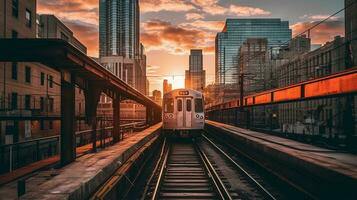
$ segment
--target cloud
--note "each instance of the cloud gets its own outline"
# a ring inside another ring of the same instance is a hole
[[[238,16],[264,16],[272,14],[268,11],[264,10],[260,8],[257,8],[245,6],[241,6],[231,5],[229,9],[229,12]]]
[[[192,27],[199,28],[203,30],[205,30],[217,32],[222,30],[225,24],[225,22],[223,21],[209,21],[197,20],[192,22],[186,23],[182,23],[183,26],[188,27]]]
[[[65,19],[74,19],[93,24],[98,24],[98,0],[88,0],[84,1],[80,0],[38,0],[37,9],[39,14],[52,14],[56,15],[60,19],[64,18]]]
[[[313,21],[317,20],[321,20],[319,21],[327,19],[330,16],[328,15],[304,15],[299,18],[301,19],[308,19]],[[333,16],[328,19],[334,21],[339,20],[339,17],[337,16]]]
[[[198,6],[202,7],[214,5],[218,3],[218,0],[192,0],[192,3]]]
[[[201,9],[206,13],[212,15],[222,15],[226,14],[239,16],[241,17],[260,16],[264,16],[269,15],[272,13],[263,9],[254,7],[232,4],[227,7],[220,5],[218,0],[192,0],[192,3]]]
[[[183,54],[188,52],[192,48],[205,48],[212,40],[212,33],[198,29],[194,28],[186,27],[182,25],[175,25],[169,22],[158,20],[152,20],[144,23],[142,26],[145,29],[141,35],[141,40],[148,50],[165,50],[173,54]]]
[[[88,51],[88,55],[93,56],[98,56],[98,0],[88,0],[84,1],[80,0],[38,0],[37,9],[39,14],[53,14],[58,18],[67,26],[74,32],[75,37],[87,47]]]
[[[204,19],[204,16],[202,14],[194,13],[188,13],[185,15],[187,20],[195,20]]]
[[[157,75],[158,70],[162,67],[158,66],[147,65],[147,75],[152,76]]]
[[[148,48],[148,50],[153,47],[162,45],[162,41],[160,37],[157,35],[150,33],[141,33],[141,41],[145,46],[147,50]]]
[[[343,36],[344,34],[344,22],[339,20],[329,20],[319,25],[310,31],[310,34],[312,41],[313,44],[323,44],[334,39],[334,37],[339,35]],[[315,26],[318,22],[312,21],[308,22],[300,22],[295,24],[290,27],[291,28],[293,32],[293,36],[297,36],[296,35],[301,33],[311,27]]]
[[[77,20],[68,20],[66,19],[61,21],[73,31],[76,38],[80,41],[87,47],[88,51],[88,55],[97,55],[98,53],[98,43],[99,45],[98,36],[98,27],[95,25],[87,23]]]
[[[145,31],[158,31],[162,30],[171,25],[171,23],[169,22],[158,20],[152,20],[148,21],[144,23],[142,23],[142,26]]]
[[[145,13],[152,12],[169,11],[176,12],[180,12],[189,11],[195,8],[194,6],[187,1],[177,0],[140,0],[140,6],[141,12]]]

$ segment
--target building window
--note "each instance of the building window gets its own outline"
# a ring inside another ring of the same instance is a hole
[[[13,80],[17,80],[18,67],[17,62],[12,62],[12,78]]]
[[[202,113],[203,111],[203,100],[201,99],[195,99],[195,112],[198,113]]]
[[[18,10],[19,6],[19,0],[12,0],[12,16],[16,17],[17,19],[18,17],[18,12],[19,8]]]
[[[25,82],[30,83],[31,83],[31,68],[29,66],[25,66]]]
[[[18,32],[14,30],[12,30],[12,38],[18,38]]]
[[[53,88],[53,76],[50,75],[49,78],[48,82],[49,80],[49,87],[52,88]]]
[[[30,109],[31,105],[31,95],[25,95],[25,109],[28,110]]]
[[[45,82],[45,73],[41,72],[41,76],[40,74],[41,78],[40,76],[41,80],[41,85],[43,86]]]
[[[11,96],[11,109],[17,109],[18,105],[18,94],[16,93],[12,93]]]
[[[25,20],[26,18],[26,26],[30,28],[31,28],[32,24],[32,15],[30,10],[26,9]]]
[[[54,108],[54,99],[53,98],[49,98],[48,101],[48,110],[49,112],[53,112]]]
[[[40,111],[43,112],[44,110],[44,97],[40,97]]]

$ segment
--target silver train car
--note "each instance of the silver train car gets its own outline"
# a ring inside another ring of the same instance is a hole
[[[164,94],[163,101],[163,128],[164,134],[172,136],[183,137],[195,137],[200,135],[201,131],[204,127],[205,120],[204,107],[204,99],[202,93],[194,90],[188,89],[177,89],[170,92]]]

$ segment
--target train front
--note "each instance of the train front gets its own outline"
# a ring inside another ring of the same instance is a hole
[[[194,137],[199,136],[201,132],[204,127],[204,101],[202,93],[194,90],[184,89],[177,89],[165,94],[163,100],[163,130],[166,135],[181,137]]]

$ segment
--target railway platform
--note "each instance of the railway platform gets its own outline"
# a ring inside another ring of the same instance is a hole
[[[352,154],[318,147],[292,140],[259,132],[249,130],[217,122],[206,120],[206,128],[209,132],[234,142],[245,155],[250,157],[266,167],[269,168],[281,177],[285,179],[290,179],[292,182],[300,184],[317,193],[322,192],[327,194],[326,189],[333,191],[333,195],[343,194],[350,195],[356,194],[353,188],[357,188],[357,156]],[[315,181],[305,182],[309,177]]]
[[[138,149],[151,139],[159,134],[161,126],[161,122],[140,132],[136,133],[122,141],[112,146],[95,153],[88,153],[76,159],[76,161],[62,168],[55,170],[49,170],[38,173],[37,175],[26,180],[26,185],[31,186],[31,187],[26,188],[26,194],[21,197],[21,199],[87,199],[95,190],[99,186],[113,174],[115,170],[119,167]]]

